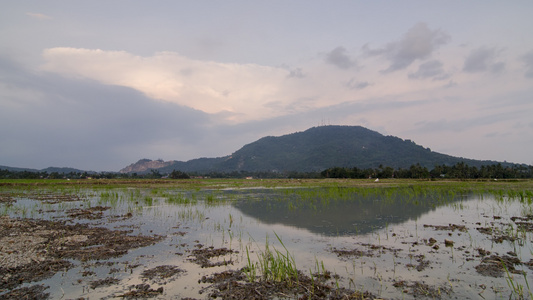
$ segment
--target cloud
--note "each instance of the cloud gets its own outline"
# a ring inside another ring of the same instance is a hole
[[[338,68],[346,70],[356,66],[356,62],[349,57],[346,52],[347,52],[345,48],[341,46],[334,49],[330,52],[326,54],[325,61],[328,63],[338,67]]]
[[[52,166],[67,166],[92,170],[117,170],[143,157],[161,156],[170,159],[189,159],[201,156],[213,156],[220,155],[215,151],[234,151],[228,145],[224,145],[224,139],[231,140],[236,138],[231,136],[220,137],[210,131],[218,121],[212,116],[174,103],[162,102],[155,102],[134,89],[124,87],[104,85],[91,80],[75,80],[45,73],[34,73],[0,59],[0,65],[8,69],[0,68],[0,76],[4,85],[0,85],[0,132],[2,139],[0,147],[0,164],[41,168]],[[30,101],[23,101],[28,95],[32,96]],[[218,147],[209,147],[215,143]]]
[[[263,105],[274,100],[286,100],[280,98],[279,88],[291,73],[282,68],[269,67],[252,64],[233,64],[194,60],[172,52],[161,52],[149,57],[141,57],[122,51],[109,51],[71,48],[51,48],[44,51],[43,56],[46,62],[41,69],[51,72],[82,78],[89,78],[106,84],[130,87],[142,92],[149,97],[186,106],[212,114],[225,114],[229,120],[233,118],[244,118],[262,116],[267,117],[278,114],[279,112],[268,110]],[[292,76],[304,75],[298,69]]]
[[[356,90],[364,89],[365,88],[372,85],[373,84],[366,81],[358,81],[353,78],[346,82],[345,86],[349,88],[349,89]]]
[[[289,74],[288,77],[291,78],[304,78],[305,76],[301,68],[294,68],[296,69],[291,69]]]
[[[529,52],[521,57],[521,60],[524,62],[525,66],[525,77],[528,78],[533,78],[533,50]]]
[[[447,79],[451,76],[444,71],[442,62],[436,60],[432,60],[423,63],[420,65],[417,71],[409,74],[408,77],[412,79],[426,79],[430,78],[434,80],[443,80]]]
[[[50,48],[43,52],[44,63],[40,69],[69,78],[88,79],[108,85],[127,87],[139,91],[155,101],[173,103],[209,114],[233,124],[303,112],[320,107],[326,107],[348,101],[357,101],[366,97],[377,97],[397,93],[399,88],[401,93],[414,89],[416,86],[404,85],[395,78],[380,78],[380,84],[393,83],[388,89],[369,89],[371,85],[377,84],[376,77],[383,77],[371,68],[359,71],[358,76],[361,80],[351,80],[346,84],[346,74],[342,68],[331,68],[323,63],[322,58],[317,58],[299,67],[272,67],[250,64],[222,63],[192,59],[173,52],[161,52],[147,57],[139,56],[123,51],[107,51],[96,49],[64,48]],[[347,89],[338,88],[340,83],[349,88],[365,92],[355,94]],[[332,57],[341,57],[345,50],[330,52]],[[351,60],[340,65],[347,66],[356,64]]]
[[[371,49],[367,46],[364,46],[363,49],[367,55],[373,55],[382,56],[390,61],[389,67],[382,72],[386,73],[404,69],[411,65],[415,60],[424,60],[431,56],[433,52],[441,46],[449,42],[451,38],[450,35],[440,30],[430,30],[426,23],[418,23],[411,28],[402,38],[401,40],[387,44],[384,48],[378,49]]]
[[[498,49],[482,47],[471,51],[469,55],[466,57],[465,62],[462,70],[469,73],[486,72],[499,73],[505,69],[505,62],[497,61],[497,57],[499,53]]]
[[[28,12],[25,14],[33,18],[41,20],[48,20],[53,18],[49,16],[41,13],[36,13]]]

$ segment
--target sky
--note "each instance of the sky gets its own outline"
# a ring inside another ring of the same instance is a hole
[[[411,140],[434,151],[464,158],[533,164],[533,5],[533,1],[380,1],[277,1],[127,1],[123,0],[65,1],[0,1],[0,165],[40,169],[52,166],[97,171],[117,171],[142,158],[186,161],[194,158],[226,156],[264,136],[280,136],[324,125],[359,125],[383,134]]]

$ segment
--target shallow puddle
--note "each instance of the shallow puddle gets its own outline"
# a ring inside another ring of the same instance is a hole
[[[112,189],[79,189],[70,191],[30,193],[12,193],[10,201],[0,204],[3,217],[63,222],[64,226],[82,225],[114,231],[123,231],[127,236],[140,238],[126,248],[100,241],[83,247],[83,251],[96,251],[104,246],[118,253],[108,257],[83,259],[78,256],[64,256],[70,244],[90,241],[90,234],[83,231],[55,236],[53,242],[63,242],[55,251],[69,263],[56,270],[53,276],[31,282],[25,281],[15,286],[2,286],[0,296],[15,291],[37,290],[53,299],[154,297],[163,299],[208,298],[215,285],[208,279],[215,274],[252,265],[260,269],[259,261],[269,247],[292,258],[298,270],[305,275],[328,274],[326,284],[332,287],[370,293],[380,298],[505,299],[523,292],[527,298],[529,294],[528,282],[533,284],[532,209],[528,202],[482,194],[428,193],[414,193],[403,191],[362,192],[358,190],[331,188],[301,189],[260,189],[197,190],[116,188]],[[1,241],[8,243],[21,237],[5,229]],[[54,252],[45,245],[37,249],[44,256]],[[14,259],[15,253],[2,253],[2,260]],[[148,245],[139,241],[150,238]]]

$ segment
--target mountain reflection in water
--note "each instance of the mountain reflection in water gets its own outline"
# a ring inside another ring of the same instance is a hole
[[[304,229],[317,234],[328,236],[345,236],[361,234],[366,234],[390,225],[402,223],[409,220],[415,220],[424,214],[434,210],[439,206],[458,201],[465,198],[459,195],[452,195],[436,200],[428,195],[414,196],[397,196],[392,199],[378,195],[360,195],[354,194],[348,199],[288,199],[278,194],[273,193],[260,200],[251,200],[234,202],[234,206],[244,214],[254,218],[265,224],[281,224]]]

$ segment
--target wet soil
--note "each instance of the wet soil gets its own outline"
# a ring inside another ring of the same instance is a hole
[[[142,278],[147,279],[160,284],[164,284],[169,281],[183,274],[185,271],[176,266],[165,265],[159,266],[142,272],[141,275]]]
[[[141,299],[152,298],[160,296],[163,292],[164,291],[163,287],[160,287],[156,289],[150,288],[152,287],[148,284],[139,284],[128,287],[131,290],[123,294],[118,295],[117,297],[119,297],[123,299]]]
[[[424,245],[432,247],[433,251],[439,251],[439,245],[453,248],[457,251],[464,251],[465,261],[478,260],[479,264],[475,266],[476,272],[486,277],[502,277],[517,274],[524,277],[525,272],[516,268],[520,266],[526,266],[533,271],[533,259],[527,262],[521,261],[514,252],[510,251],[506,254],[501,255],[482,248],[475,248],[475,252],[465,251],[465,246],[455,247],[453,240],[443,239],[439,241],[433,238],[412,243],[412,247]],[[510,224],[503,222],[501,216],[493,216],[493,220],[497,221],[490,222],[490,226],[474,228],[479,232],[490,236],[489,239],[496,243],[521,241],[516,231],[533,232],[533,215],[528,215],[524,217],[511,217],[510,219],[518,229],[514,231],[506,231],[501,228],[510,228]],[[409,294],[416,298],[421,297],[440,298],[450,294],[452,290],[450,286],[431,286],[422,281],[393,280],[393,286],[399,289],[405,294]],[[331,252],[336,254],[339,258],[347,260],[365,257],[377,257],[385,253],[390,253],[397,258],[401,258],[400,249],[388,248],[380,245],[360,244],[360,246],[350,249],[340,249],[332,248]],[[408,257],[414,262],[404,265],[409,269],[414,269],[420,272],[428,268],[432,268],[432,262],[426,259],[424,254],[414,255],[409,252]],[[468,228],[463,225],[452,224],[446,225],[435,225],[425,224],[423,228],[431,228],[437,231],[449,231],[448,235],[452,236],[453,231],[460,235],[468,232]]]
[[[430,227],[435,229],[436,230],[454,231],[457,230],[462,232],[466,232],[467,230],[466,226],[464,225],[451,224],[447,225],[434,225],[424,224],[424,227]]]
[[[95,289],[100,287],[109,286],[116,284],[119,282],[120,282],[120,280],[115,278],[110,277],[106,277],[108,278],[96,280],[91,282],[89,286],[91,287],[89,288]]]
[[[109,207],[95,206],[97,207],[91,207],[86,209],[80,208],[76,208],[67,210],[67,215],[72,218],[83,219],[90,219],[88,220],[101,219],[103,216],[103,212],[111,208]]]
[[[401,280],[402,281],[395,281],[392,286],[402,290],[403,293],[411,295],[416,298],[421,297],[425,297],[429,298],[438,299],[443,298],[444,294],[449,295],[452,288],[443,286],[437,287],[433,287],[420,281],[410,282],[405,281]]]
[[[515,274],[523,274],[523,271],[516,270],[515,265],[522,265],[522,263],[517,257],[506,255],[500,256],[496,255],[492,255],[483,258],[480,264],[475,267],[477,272],[485,276],[496,277],[503,277],[507,272]]]
[[[72,268],[74,263],[68,260],[76,260],[89,267],[97,267],[103,264],[110,268],[109,275],[128,267],[132,269],[142,265],[127,264],[124,268],[113,268],[116,264],[104,260],[125,255],[130,249],[148,246],[161,241],[163,236],[131,235],[132,230],[114,230],[75,223],[78,219],[91,220],[102,219],[109,207],[96,206],[87,208],[78,208],[67,210],[68,221],[52,221],[29,219],[17,219],[4,216],[0,217],[0,299],[46,299],[50,296],[46,291],[49,287],[43,285],[21,286],[26,283],[36,282]],[[379,299],[374,295],[368,292],[350,290],[336,286],[336,278],[329,273],[306,275],[300,272],[294,281],[273,281],[260,278],[253,281],[248,281],[245,268],[214,273],[202,277],[198,284],[209,284],[200,290],[200,295],[211,298],[234,299],[272,299],[281,298],[304,299]],[[127,299],[161,298],[165,290],[161,286],[184,275],[185,271],[177,266],[163,265],[143,271],[140,275],[143,283],[130,286],[112,296]],[[481,262],[475,268],[480,275],[491,277],[502,277],[508,272],[514,274],[524,274],[516,268],[523,265],[533,269],[533,261],[523,262],[513,253],[502,255],[477,247],[466,259]],[[359,243],[354,249],[331,249],[341,260],[362,257],[377,257],[386,253],[412,257],[412,262],[404,266],[419,272],[434,266],[424,255],[412,255],[401,250],[380,245]],[[187,260],[205,268],[234,265],[231,255],[239,252],[226,248],[205,247],[198,243],[190,250],[186,250]],[[449,286],[430,286],[422,280],[417,281],[393,280],[393,286],[405,294],[418,298],[440,298],[453,293]],[[500,231],[506,224],[493,222],[490,226],[474,228],[480,232],[489,236],[494,242],[515,241],[519,238]],[[113,277],[96,279],[96,273],[89,269],[81,274],[92,289],[121,284],[120,280]],[[25,197],[50,203],[77,201],[81,199],[75,195],[33,194]],[[429,251],[439,251],[439,245],[453,247],[453,243],[444,238],[414,241],[411,246],[430,246]],[[425,228],[457,234],[468,232],[468,228],[463,225],[451,224],[442,226],[425,224]],[[526,232],[533,232],[533,216],[509,218],[517,227]],[[12,195],[0,193],[0,202],[8,205],[16,201]],[[132,218],[132,213],[121,216],[106,216],[107,220]],[[182,237],[188,233],[180,231],[173,234]],[[493,221],[500,222],[501,218],[494,216]],[[457,247],[459,251],[465,250]]]
[[[78,195],[74,194],[69,194],[47,193],[30,193],[23,195],[23,196],[30,199],[37,200],[41,201],[47,204],[53,204],[65,202],[69,202],[80,201],[84,199]]]
[[[12,290],[7,293],[0,295],[0,300],[16,299],[27,300],[44,300],[49,298],[49,293],[44,291],[49,288],[42,285],[34,285],[30,287],[25,287],[17,289]]]
[[[227,260],[223,259],[222,261],[218,261],[214,262],[210,259],[221,257],[219,256],[225,256],[232,253],[237,253],[239,252],[230,249],[224,248],[215,248],[213,247],[203,248],[203,245],[199,244],[196,246],[200,249],[195,249],[191,251],[191,254],[189,260],[199,265],[203,268],[208,268],[233,264],[231,258]]]
[[[377,297],[368,292],[362,292],[336,287],[335,282],[330,275],[316,274],[312,277],[305,275],[299,272],[297,280],[285,281],[274,281],[261,279],[256,281],[249,282],[242,268],[241,270],[226,271],[221,273],[216,273],[208,277],[202,278],[202,282],[213,283],[203,290],[209,292],[209,298],[215,298],[240,300],[249,299],[274,299],[278,298],[301,299],[377,299]]]
[[[53,276],[56,272],[65,271],[74,266],[66,259],[73,259],[81,261],[96,260],[103,260],[123,255],[127,253],[129,249],[148,246],[161,240],[163,236],[132,236],[126,231],[110,230],[105,228],[91,227],[86,224],[69,224],[65,221],[54,221],[27,219],[13,219],[3,215],[0,219],[0,292],[15,288],[24,283],[34,282]]]
[[[9,205],[13,204],[13,203],[17,201],[15,199],[11,193],[0,193],[0,203],[1,203]]]

